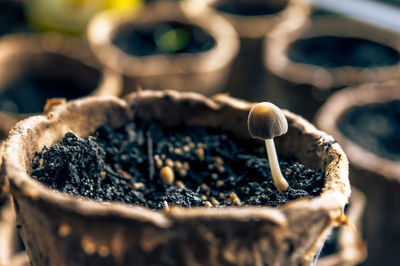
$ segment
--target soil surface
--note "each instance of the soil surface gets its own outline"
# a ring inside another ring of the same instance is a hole
[[[156,24],[134,25],[128,24],[120,28],[115,34],[112,40],[112,43],[128,54],[135,56],[146,56],[154,54],[166,54],[193,53],[202,52],[210,49],[215,45],[215,41],[212,36],[207,33],[200,28],[196,26],[175,21],[168,21]]]
[[[218,10],[227,13],[244,16],[256,16],[269,15],[280,12],[286,7],[287,1],[282,1],[279,3],[272,4],[267,1],[264,2],[260,1],[235,1],[232,0],[228,1],[221,1],[221,3],[217,3],[215,7]]]
[[[316,65],[331,68],[347,66],[358,67],[377,67],[395,65],[400,61],[400,55],[398,51],[388,46],[369,40],[352,37],[347,37],[329,36],[327,35],[298,40],[292,43],[289,48],[289,58],[296,62]]]
[[[69,132],[60,143],[44,149],[36,155],[33,161],[32,177],[52,188],[75,195],[79,195],[102,201],[121,201],[127,203],[142,205],[154,209],[160,209],[172,205],[179,205],[184,207],[205,206],[222,207],[232,205],[260,205],[277,206],[301,197],[310,197],[319,195],[324,184],[324,175],[291,160],[280,160],[280,167],[290,186],[287,192],[278,191],[273,184],[264,146],[254,145],[259,151],[250,148],[249,143],[242,143],[235,141],[229,136],[212,130],[193,127],[185,127],[165,128],[154,122],[148,123],[138,121],[135,123],[130,123],[115,131],[105,126],[98,129],[95,134],[87,139],[83,139]]]
[[[339,121],[338,126],[341,132],[354,142],[377,155],[393,161],[400,161],[400,100],[396,100],[382,104],[374,104],[353,108],[343,115]]]

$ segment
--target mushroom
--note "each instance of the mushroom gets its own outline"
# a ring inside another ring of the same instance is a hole
[[[280,169],[273,138],[286,133],[288,129],[287,121],[284,115],[280,109],[272,103],[264,102],[253,105],[248,116],[248,129],[251,137],[265,140],[266,148],[272,176],[274,183],[278,190],[283,191],[287,190],[289,185],[283,176]]]

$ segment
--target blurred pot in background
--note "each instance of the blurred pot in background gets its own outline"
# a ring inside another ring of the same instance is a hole
[[[300,29],[296,31],[287,30],[283,24],[267,36],[265,44],[265,64],[268,71],[273,73],[268,77],[269,83],[266,98],[303,115],[311,120],[318,108],[332,92],[347,85],[355,85],[367,82],[375,82],[400,77],[400,35],[389,31],[339,16],[325,15],[318,15]]]
[[[55,34],[42,35],[36,34],[14,34],[0,39],[0,142],[6,138],[10,129],[20,120],[32,114],[42,112],[47,99],[57,97],[72,99],[90,95],[119,95],[122,88],[122,81],[120,76],[109,70],[103,69],[94,58],[85,42]],[[6,263],[15,250],[16,245],[15,216],[8,198],[8,185],[5,179],[0,179],[0,265],[11,265]]]
[[[124,17],[109,11],[98,16],[90,23],[88,31],[88,39],[95,53],[101,62],[125,77],[125,90],[124,94],[139,87],[158,90],[163,89],[171,89],[195,91],[205,94],[213,94],[221,90],[230,69],[231,63],[237,53],[239,46],[236,33],[232,27],[225,19],[211,12],[203,12],[203,5],[198,3],[185,1],[178,3],[167,1],[161,1],[150,4],[136,17]]]
[[[355,265],[362,263],[367,258],[367,246],[362,237],[362,219],[366,203],[366,199],[364,194],[353,186],[351,187],[352,193],[349,200],[349,203],[345,211],[349,223],[333,230],[330,237],[325,243],[316,265],[319,266]]]
[[[260,101],[260,96],[265,89],[265,75],[262,57],[262,43],[265,35],[276,27],[276,26],[284,21],[290,21],[289,23],[292,28],[298,28],[305,22],[309,12],[310,7],[308,1],[294,0],[198,0],[195,1],[205,2],[211,9],[227,19],[234,27],[240,38],[240,51],[238,57],[236,58],[226,87],[231,95],[253,101]]]
[[[4,139],[13,125],[22,118],[34,113],[41,113],[48,98],[62,98],[71,99],[91,95],[101,95],[106,94],[119,95],[122,82],[120,76],[109,70],[103,69],[94,59],[85,43],[81,41],[56,35],[21,34],[4,37],[0,42],[0,95],[0,139]]]
[[[363,191],[369,199],[366,210],[364,229],[365,236],[368,243],[368,254],[367,265],[395,265],[399,260],[400,241],[398,237],[400,233],[400,179],[400,84],[396,82],[376,83],[367,84],[356,87],[345,89],[334,94],[322,107],[317,117],[317,122],[320,127],[333,135],[343,148],[348,156],[350,163],[350,179],[352,183]]]

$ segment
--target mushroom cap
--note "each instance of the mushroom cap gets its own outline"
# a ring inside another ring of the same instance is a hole
[[[248,129],[251,137],[255,138],[264,139],[271,139],[275,137],[286,133],[288,129],[288,124],[286,118],[281,110],[275,105],[271,103],[267,102],[263,102],[254,105],[251,109],[248,116]]]

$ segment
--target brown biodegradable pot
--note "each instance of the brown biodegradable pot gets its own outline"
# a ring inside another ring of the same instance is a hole
[[[161,1],[146,5],[145,9],[133,17],[122,16],[111,12],[102,13],[94,18],[88,26],[88,39],[96,55],[103,64],[123,75],[125,79],[124,94],[134,90],[139,87],[146,89],[160,90],[165,88],[179,90],[194,91],[209,95],[220,91],[226,79],[232,61],[236,56],[239,46],[237,36],[231,25],[223,18],[211,12],[202,12],[201,5],[187,1],[178,2],[166,1]],[[173,21],[197,27],[212,37],[215,43],[210,48],[201,52],[168,54],[152,54],[144,56],[137,56],[129,54],[112,42],[117,33],[123,29],[130,29],[150,26],[159,23]]]
[[[31,265],[30,262],[29,258],[26,253],[27,252],[19,252],[11,257],[9,261],[3,266],[29,266]]]
[[[29,176],[33,156],[36,152],[61,140],[67,131],[72,131],[81,136],[87,136],[99,126],[106,123],[112,127],[118,127],[131,120],[134,116],[146,120],[158,120],[170,125],[184,124],[213,127],[251,141],[247,127],[247,117],[252,104],[221,95],[210,98],[194,93],[180,93],[176,91],[143,91],[129,95],[125,101],[114,97],[93,97],[73,101],[55,107],[44,115],[31,117],[17,124],[5,145],[2,173],[9,180],[24,243],[33,265],[194,265],[308,265],[333,226],[343,222],[343,209],[350,194],[350,185],[347,177],[348,163],[345,155],[333,138],[320,131],[300,117],[288,111],[284,111],[289,123],[289,132],[277,140],[277,146],[282,156],[290,156],[314,169],[324,171],[326,181],[322,194],[314,198],[295,200],[278,208],[262,207],[208,208],[172,208],[168,211],[155,211],[141,207],[113,202],[102,203],[53,191]]]
[[[399,259],[400,244],[398,238],[400,231],[400,213],[396,210],[400,209],[400,166],[399,161],[392,161],[376,154],[367,149],[363,146],[353,141],[340,130],[338,126],[341,118],[349,111],[366,105],[378,103],[384,103],[400,99],[400,84],[396,81],[394,82],[364,84],[357,87],[349,88],[335,93],[323,106],[319,111],[317,118],[317,124],[322,128],[333,135],[338,142],[342,145],[348,156],[351,164],[350,171],[350,178],[353,184],[361,189],[368,196],[368,202],[365,215],[364,226],[364,232],[368,245],[368,254],[367,265],[394,265]]]
[[[267,35],[264,45],[264,61],[267,71],[272,74],[268,75],[269,85],[265,97],[310,119],[314,117],[315,113],[322,104],[332,92],[347,85],[355,85],[370,82],[378,82],[400,77],[400,61],[393,65],[369,67],[351,66],[324,67],[313,64],[302,63],[292,60],[289,54],[289,49],[294,42],[304,39],[325,36],[333,36],[343,38],[350,37],[375,42],[381,45],[387,46],[395,51],[400,53],[400,35],[396,33],[343,17],[330,15],[316,15],[307,23],[297,30],[293,30],[283,24]],[[348,52],[343,52],[343,57],[354,56]],[[361,51],[364,47],[360,47],[354,51]],[[376,57],[382,56],[379,52]],[[374,54],[370,50],[369,55]],[[330,50],[335,52],[335,48]],[[342,48],[346,50],[351,48]]]
[[[54,34],[43,35],[35,34],[17,34],[4,37],[0,42],[0,122],[0,139],[4,139],[14,124],[22,118],[26,117],[33,113],[41,113],[47,98],[60,97],[70,99],[90,95],[119,95],[122,87],[122,82],[120,76],[109,70],[102,69],[92,56],[85,42]]]
[[[259,99],[266,86],[265,75],[263,63],[263,40],[266,34],[275,28],[279,24],[284,22],[290,24],[290,28],[297,28],[304,24],[310,11],[310,5],[308,1],[290,0],[208,0],[194,0],[206,3],[208,7],[228,20],[233,26],[238,33],[240,40],[240,50],[238,55],[234,62],[227,84],[226,90],[233,96],[253,101]]]
[[[9,192],[9,188],[8,181],[4,178],[0,176],[0,266],[11,265],[7,263],[13,254],[15,250],[16,242],[15,244],[16,236],[16,217],[15,213],[10,196]],[[4,146],[0,143],[0,154],[3,154],[3,150]],[[2,163],[2,156],[0,159],[0,166]]]
[[[6,198],[2,198],[0,204],[0,265],[6,265],[13,253],[15,244],[16,234],[15,228],[16,226],[15,218],[15,213],[12,206],[11,201]]]
[[[317,262],[316,266],[326,266],[349,265],[357,265],[363,262],[366,258],[367,254],[366,250],[367,248],[366,244],[363,240],[361,231],[362,227],[362,218],[366,203],[365,195],[353,186],[351,187],[352,193],[349,202],[349,206],[345,213],[348,219],[348,223],[338,229],[336,245],[338,249],[336,253],[324,257],[320,257]]]

